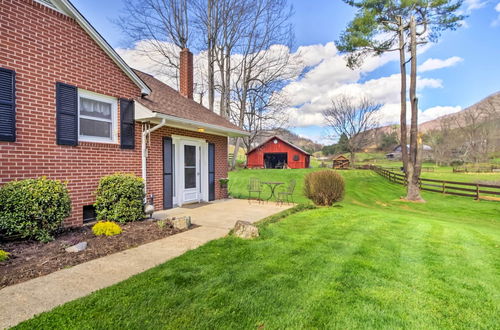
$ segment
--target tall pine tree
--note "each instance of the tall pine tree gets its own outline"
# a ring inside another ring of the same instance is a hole
[[[454,30],[459,27],[461,22],[465,17],[457,13],[464,0],[343,0],[348,4],[356,8],[357,12],[355,17],[349,24],[337,43],[339,50],[347,54],[347,65],[352,69],[360,66],[368,55],[380,55],[387,52],[398,51],[400,64],[401,82],[400,100],[401,104],[400,125],[401,133],[402,157],[407,183],[407,194],[406,199],[414,201],[422,201],[418,181],[421,170],[421,160],[422,146],[418,132],[418,100],[416,95],[417,79],[417,47],[428,42],[436,42],[444,30]],[[411,111],[410,134],[409,148],[404,148],[407,144],[407,70],[406,65],[408,52],[410,57],[410,86],[409,90]]]

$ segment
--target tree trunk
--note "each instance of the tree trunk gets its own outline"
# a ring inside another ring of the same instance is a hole
[[[225,60],[225,66],[226,64],[225,71],[225,80],[226,78],[225,85],[226,90],[225,95],[225,106],[224,106],[226,113],[226,118],[230,119],[230,108],[231,86],[231,70],[232,72],[231,63],[231,47],[227,46],[226,45]]]
[[[400,15],[398,18],[399,29],[398,33],[399,37],[399,44],[400,66],[401,83],[400,98],[401,105],[400,122],[400,140],[404,172],[407,173],[408,163],[408,153],[406,148],[407,144],[407,133],[406,116],[407,110],[406,97],[407,93],[406,80],[406,66],[405,47],[404,30],[403,21]]]
[[[225,63],[224,48],[220,46],[219,51],[217,57],[217,61],[219,70],[220,78],[220,105],[219,103],[220,111],[220,116],[227,118],[227,114],[225,106],[226,104],[226,96],[227,88],[225,84],[226,81],[225,76]]]
[[[240,110],[238,123],[238,127],[243,129],[246,110],[248,90],[249,84],[248,77],[249,73],[246,67],[246,61],[243,64],[243,76],[242,95],[240,101]],[[233,154],[233,158],[231,166],[231,170],[235,168],[241,139],[242,138],[238,137],[236,142],[235,147]]]
[[[214,88],[215,90],[214,77],[214,67],[213,50],[214,44],[212,20],[213,0],[208,0],[207,5],[207,66],[208,90],[208,106],[211,111],[214,111],[214,99],[215,93]]]
[[[419,179],[421,170],[421,154],[419,146],[418,125],[418,100],[416,94],[417,64],[417,46],[416,23],[413,15],[410,20],[410,43],[411,59],[410,88],[411,116],[410,139],[410,145],[407,178],[407,194],[406,199],[412,201],[423,201],[420,195]]]
[[[232,164],[231,165],[231,169],[234,170],[236,166],[237,162],[238,154],[241,142],[242,137],[237,137],[236,140],[235,146],[233,154]]]

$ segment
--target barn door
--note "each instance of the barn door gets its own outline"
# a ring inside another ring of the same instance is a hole
[[[169,209],[173,207],[173,158],[172,139],[169,137],[164,137],[163,142],[163,209]]]

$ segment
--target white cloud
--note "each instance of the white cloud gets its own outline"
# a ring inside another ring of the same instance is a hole
[[[465,0],[464,3],[466,12],[469,13],[474,10],[480,9],[484,7],[487,3],[487,1],[477,0]]]
[[[451,114],[462,110],[462,106],[436,106],[425,110],[420,113],[419,117],[419,121],[420,123],[428,121],[444,115]]]
[[[500,26],[500,14],[497,17],[491,24],[493,27]],[[500,2],[494,7],[495,11],[500,13],[500,6]]]
[[[436,106],[423,110],[419,110],[418,118],[418,122],[421,123],[429,121],[445,115],[457,112],[462,110],[462,106]],[[400,121],[400,103],[387,103],[381,108],[379,112],[380,124],[383,125],[398,124]],[[410,103],[407,103],[407,121],[409,124],[410,118]]]
[[[463,61],[463,59],[457,56],[454,56],[444,60],[431,58],[427,60],[422,64],[418,67],[418,71],[421,72],[425,72],[439,69],[453,66]]]
[[[367,80],[362,79],[369,73],[392,61],[398,61],[398,56],[395,52],[387,53],[377,57],[368,57],[360,68],[353,70],[347,68],[345,59],[338,51],[333,42],[321,45],[302,46],[292,55],[296,56],[300,55],[300,61],[296,61],[301,69],[309,68],[305,74],[292,80],[280,93],[286,96],[290,106],[286,111],[291,127],[324,126],[325,122],[322,113],[331,103],[331,99],[340,94],[349,94],[358,97],[366,96],[379,103],[384,104],[380,111],[381,124],[388,124],[399,122],[400,74],[395,74]],[[165,57],[156,51],[149,41],[144,41],[136,44],[132,49],[117,49],[118,52],[130,66],[151,74],[173,87],[177,89],[177,79],[175,71],[165,65]],[[195,75],[195,83],[202,86],[206,70],[206,54],[202,53],[194,55]],[[448,113],[457,107],[435,107],[421,112],[421,118],[428,120]],[[443,88],[442,80],[437,79],[418,77],[417,85],[419,94],[425,88]],[[434,68],[449,66],[459,62],[453,57],[446,60],[432,60],[440,63],[433,64]],[[281,46],[273,46],[269,52],[270,56],[278,56],[283,52],[289,52],[288,48]],[[179,51],[170,44],[161,45],[175,54]],[[418,53],[424,53],[432,45],[424,45]],[[324,135],[319,128],[316,138]],[[235,64],[239,56],[235,55]],[[206,96],[203,101],[208,101]]]

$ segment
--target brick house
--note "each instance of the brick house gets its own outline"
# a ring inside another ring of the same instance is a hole
[[[179,93],[147,74],[131,69],[68,0],[0,0],[0,184],[13,180],[44,176],[68,182],[73,211],[64,224],[77,227],[92,217],[92,205],[95,200],[94,194],[100,177],[117,172],[134,173],[145,180],[147,195],[154,194],[155,209],[165,209],[188,203],[224,198],[227,193],[219,188],[218,180],[227,176],[227,137],[247,135],[236,126],[192,100],[193,76],[192,54],[186,49],[181,52],[181,89]]]

